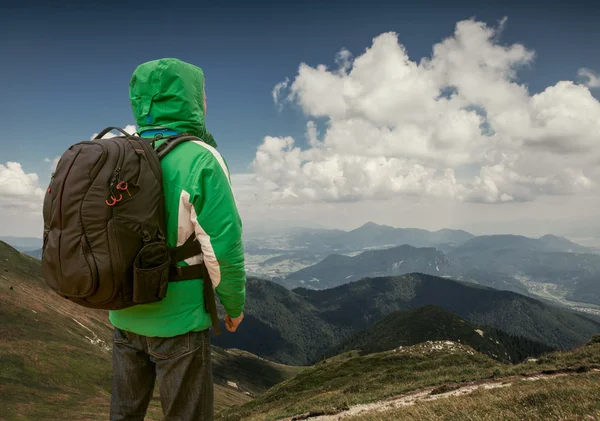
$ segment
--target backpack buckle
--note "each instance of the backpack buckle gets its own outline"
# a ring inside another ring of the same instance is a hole
[[[145,227],[142,233],[144,237],[143,239],[144,243],[148,243],[152,241],[152,237],[146,228]]]

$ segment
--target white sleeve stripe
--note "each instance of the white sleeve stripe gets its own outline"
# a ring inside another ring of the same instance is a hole
[[[203,142],[199,141],[194,141],[192,142],[206,149],[212,153],[212,154],[219,163],[221,167],[224,172],[229,183],[231,184],[229,171],[228,170],[224,160],[218,151],[213,147]]]
[[[197,214],[194,207],[190,202],[190,194],[183,190],[181,195],[182,201],[186,206],[189,205],[191,223],[193,224],[196,237],[200,243],[203,253],[203,258],[212,282],[213,288],[216,288],[220,284],[221,278],[221,273],[219,264],[212,246],[210,237],[198,222],[197,219]]]
[[[180,246],[196,231],[191,219],[191,210],[192,206],[190,203],[190,194],[183,189],[180,195],[178,214],[178,227],[177,246]],[[184,260],[189,265],[201,264],[203,260],[203,255],[193,256]]]

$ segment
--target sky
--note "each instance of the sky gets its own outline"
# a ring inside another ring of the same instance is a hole
[[[575,0],[567,2],[458,1],[384,2],[183,2],[157,3],[109,2],[74,5],[24,1],[4,8],[0,18],[0,235],[41,236],[41,202],[55,161],[71,144],[87,139],[107,126],[127,127],[134,124],[128,98],[128,81],[137,64],[163,57],[176,57],[202,67],[206,76],[207,124],[231,170],[234,191],[247,230],[268,226],[305,226],[350,229],[369,221],[400,227],[461,228],[477,233],[509,232],[535,236],[550,232],[575,238],[600,238],[599,200],[600,164],[600,25],[600,6],[593,1]]]

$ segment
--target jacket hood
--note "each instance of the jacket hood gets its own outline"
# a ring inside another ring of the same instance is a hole
[[[166,128],[199,137],[211,146],[217,147],[211,134],[206,130],[205,123],[206,106],[205,79],[201,68],[174,58],[164,58],[140,64],[135,70],[130,80],[129,93],[132,110],[137,124],[139,134],[148,129]]]

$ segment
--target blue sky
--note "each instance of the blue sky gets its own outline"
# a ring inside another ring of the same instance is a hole
[[[266,137],[294,136],[297,147],[310,148],[304,136],[309,119],[317,122],[322,133],[326,131],[324,123],[336,113],[318,115],[299,103],[317,91],[301,93],[300,100],[289,102],[280,110],[271,97],[274,86],[285,79],[296,80],[302,62],[314,68],[320,64],[334,67],[336,54],[344,47],[357,58],[373,45],[373,39],[386,32],[396,32],[413,63],[432,55],[432,46],[453,35],[458,22],[471,18],[495,28],[504,17],[508,19],[498,42],[505,47],[518,43],[535,53],[535,58],[518,72],[518,80],[533,95],[564,80],[582,83],[578,71],[584,67],[599,73],[600,3],[591,0],[553,1],[440,1],[400,2],[375,0],[361,3],[344,1],[264,2],[207,1],[203,2],[108,2],[58,6],[49,2],[15,2],[0,13],[0,96],[0,165],[18,161],[26,173],[37,173],[40,187],[44,189],[52,170],[44,158],[55,158],[73,143],[86,139],[108,125],[124,126],[134,123],[128,100],[128,83],[134,68],[141,63],[163,57],[176,57],[204,68],[208,101],[207,125],[234,174],[245,174]],[[482,206],[478,204],[458,205],[442,201],[449,217],[435,222],[424,212],[437,206],[416,194],[390,196],[389,207],[403,211],[372,213],[371,193],[349,206],[348,197],[333,205],[331,198],[311,206],[305,203],[272,214],[273,218],[307,220],[330,226],[349,227],[371,220],[397,226],[416,226],[434,229],[449,226],[469,228],[467,222],[477,223],[481,232],[500,220],[522,233],[538,211],[552,220],[582,220],[583,216],[561,211],[564,198],[551,191],[548,197],[498,182],[495,195],[490,202],[516,197],[514,205]],[[20,234],[21,219],[15,217],[0,224],[0,234]],[[252,180],[238,179],[242,195],[253,189]],[[571,188],[594,179],[589,172],[566,187]],[[590,208],[589,196],[581,196],[576,209]],[[562,176],[548,172],[557,187]],[[589,88],[592,96],[600,99],[600,89]],[[487,168],[481,162],[471,162],[473,169]],[[39,232],[38,215],[35,224],[28,232]],[[381,157],[393,159],[393,151],[383,152]],[[566,116],[573,111],[572,105],[565,103]],[[359,142],[372,143],[378,139],[364,138]],[[560,167],[560,159],[548,165]],[[356,174],[343,174],[348,181]],[[388,209],[379,202],[376,209]],[[261,219],[262,209],[253,215]],[[323,157],[320,162],[334,162]]]
[[[445,1],[401,2],[281,2],[201,2],[202,6],[174,2],[172,6],[119,2],[112,5],[66,6],[23,2],[0,14],[0,54],[2,61],[0,116],[2,128],[0,162],[17,161],[28,171],[37,172],[43,180],[50,174],[44,158],[57,156],[72,143],[85,139],[107,125],[124,125],[133,123],[128,101],[128,79],[137,64],[161,57],[177,57],[203,67],[207,76],[208,125],[234,172],[245,172],[264,136],[295,135],[300,141],[307,121],[298,107],[286,107],[279,113],[270,93],[276,83],[295,76],[300,63],[333,65],[335,54],[343,47],[358,55],[370,46],[373,37],[387,31],[396,31],[414,61],[431,54],[432,45],[451,34],[457,21],[473,16],[492,25],[506,15],[509,21],[502,38],[505,43],[520,42],[537,52],[533,67],[520,73],[534,93],[561,79],[573,80],[581,66],[600,70],[600,54],[597,49],[600,31],[596,16],[600,8],[594,1],[542,2],[529,6],[514,2]]]

